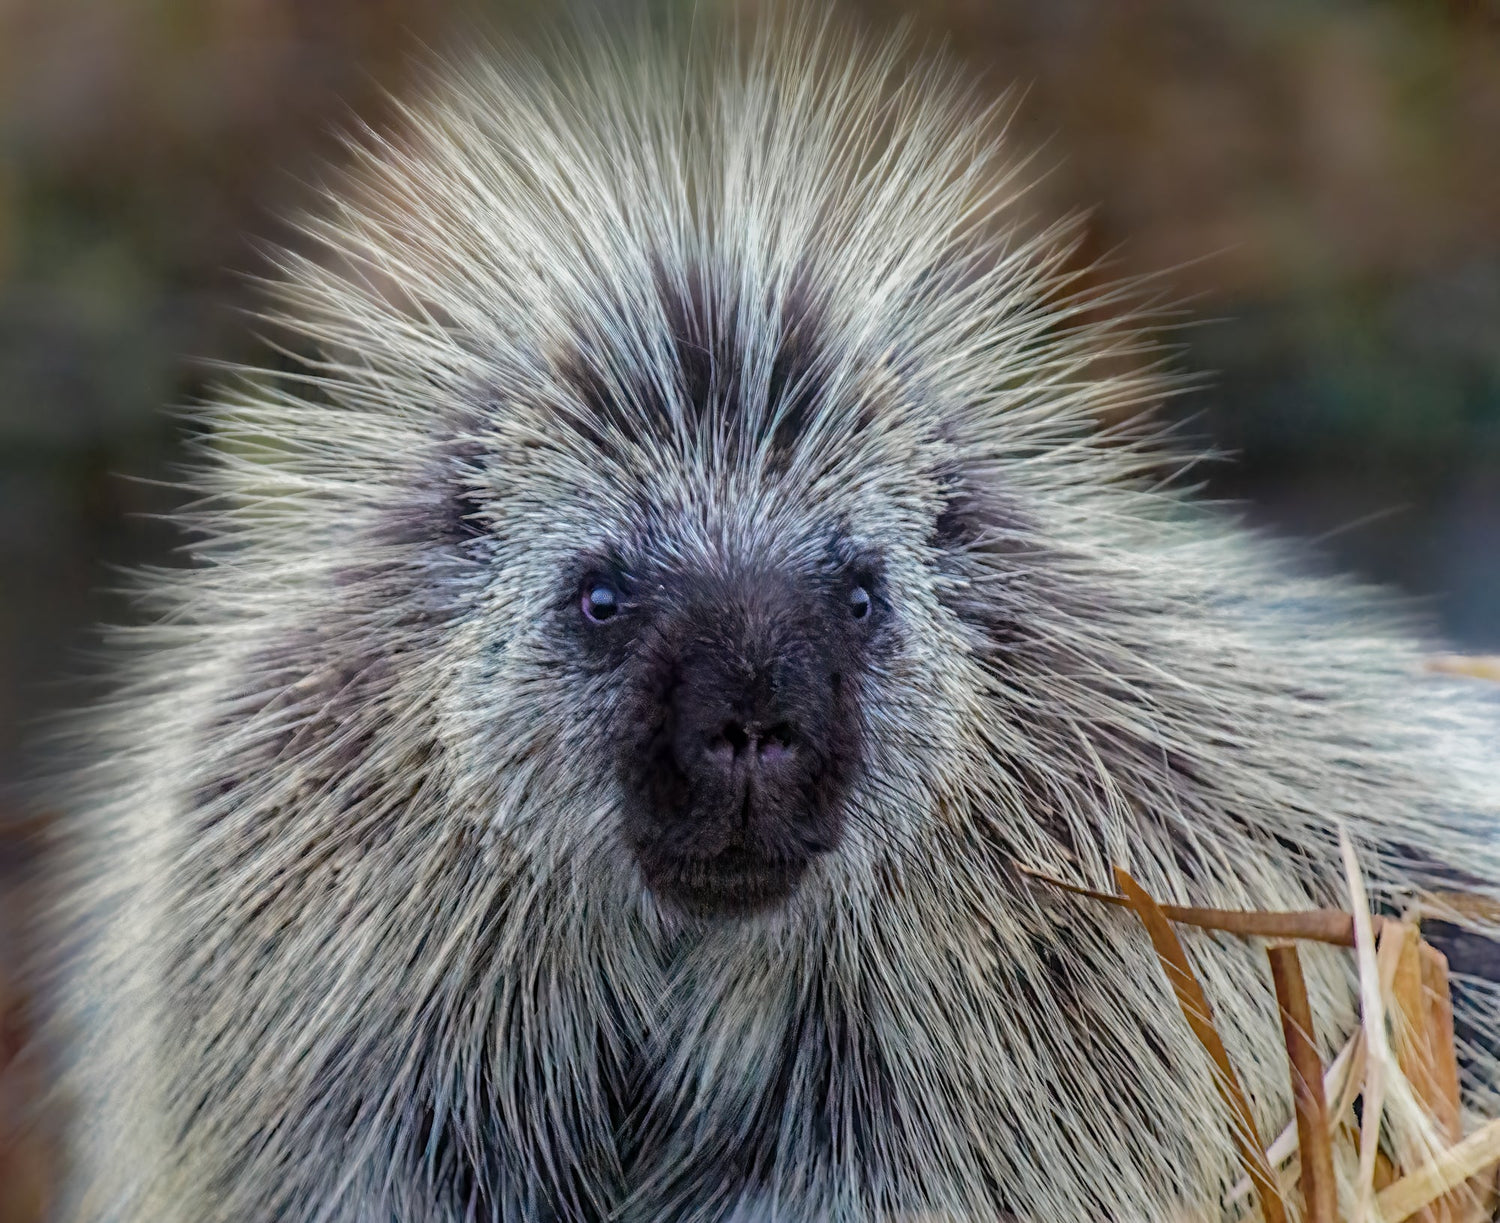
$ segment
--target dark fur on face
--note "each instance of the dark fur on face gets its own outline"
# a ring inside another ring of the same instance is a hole
[[[798,573],[746,564],[718,573],[669,574],[653,581],[615,579],[621,591],[622,610],[606,624],[585,626],[599,648],[611,653],[624,692],[613,733],[623,798],[623,832],[651,892],[679,908],[699,916],[738,916],[789,898],[812,860],[839,847],[844,821],[844,794],[859,764],[861,671],[870,640],[882,615],[876,568],[868,563],[832,564],[822,573]]]

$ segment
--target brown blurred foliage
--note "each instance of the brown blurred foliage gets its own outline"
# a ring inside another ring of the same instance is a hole
[[[1022,94],[1012,131],[1047,173],[1032,197],[1041,214],[1090,207],[1088,255],[1109,255],[1121,274],[1168,273],[1155,284],[1188,298],[1199,324],[1179,333],[1182,368],[1210,374],[1206,389],[1176,405],[1237,463],[1207,470],[1211,492],[1247,500],[1251,520],[1325,540],[1334,563],[1417,594],[1442,628],[1464,644],[1493,647],[1500,638],[1500,570],[1493,542],[1500,530],[1500,208],[1500,5],[1491,0],[1259,0],[1251,5],[1231,0],[937,0],[917,6],[894,0],[860,0],[859,9],[878,23],[902,17],[976,67],[995,90],[1018,84]]]
[[[1170,271],[1159,283],[1203,315],[1234,320],[1180,334],[1185,368],[1221,370],[1213,393],[1189,401],[1216,440],[1244,451],[1240,467],[1215,475],[1216,490],[1251,497],[1253,517],[1313,533],[1404,503],[1409,509],[1333,540],[1337,561],[1434,597],[1445,625],[1467,643],[1500,642],[1500,265],[1500,8],[1493,0],[978,0],[849,0],[849,12],[876,28],[907,17],[920,36],[945,41],[996,92],[1019,86],[1013,131],[1048,173],[1029,198],[1040,215],[1089,207],[1087,255],[1111,254],[1119,273]],[[356,114],[377,122],[422,44],[445,45],[484,6],[452,0],[0,0],[0,784],[19,774],[22,723],[72,693],[49,689],[86,624],[127,615],[100,563],[166,559],[174,537],[144,515],[175,504],[162,479],[181,450],[178,428],[161,410],[200,393],[205,375],[189,358],[254,356],[253,338],[233,309],[251,300],[239,274],[259,266],[251,239],[285,238],[278,219],[337,149],[331,132]],[[31,1007],[14,975],[32,906],[36,842],[0,801],[0,1223],[38,1220],[56,1168],[46,1128],[21,1124],[33,1108],[39,1068],[15,1057]],[[504,27],[548,5],[495,0],[479,18]]]
[[[997,91],[1020,82],[1026,91],[1014,130],[1024,145],[1052,149],[1062,160],[1042,190],[1051,206],[1099,206],[1093,222],[1100,249],[1124,243],[1127,266],[1143,273],[1174,267],[1173,287],[1223,300],[1279,294],[1317,281],[1408,275],[1500,245],[1500,212],[1492,206],[1500,175],[1500,10],[1464,3],[1322,3],[1305,0],[1153,0],[1149,3],[1064,0],[1030,4],[940,0],[918,6],[869,0],[861,8],[886,20],[911,15],[986,75]]]

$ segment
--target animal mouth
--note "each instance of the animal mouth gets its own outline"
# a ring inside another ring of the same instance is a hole
[[[809,865],[810,858],[771,859],[737,846],[710,857],[680,858],[640,862],[647,885],[653,895],[692,916],[725,919],[743,917],[775,908],[791,898]]]

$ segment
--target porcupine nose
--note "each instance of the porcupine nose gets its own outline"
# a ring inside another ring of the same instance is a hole
[[[813,812],[808,803],[820,780],[826,752],[820,750],[819,729],[830,720],[832,690],[826,677],[807,663],[807,650],[787,650],[774,636],[738,633],[719,636],[710,648],[690,649],[681,659],[670,715],[677,766],[692,788],[696,813],[689,821],[698,831],[700,847],[709,845],[741,828],[757,835],[799,837]]]
[[[815,858],[838,849],[842,830],[844,791],[856,762],[859,743],[850,685],[842,676],[843,607],[831,604],[821,587],[780,571],[693,574],[681,582],[680,602],[656,639],[658,649],[636,675],[619,757],[624,793],[623,827],[650,893],[690,913],[728,918],[766,908],[788,899]]]
[[[708,737],[705,751],[714,768],[729,776],[742,771],[773,777],[788,768],[795,743],[795,734],[790,724],[784,720],[769,722],[764,719],[730,718]]]

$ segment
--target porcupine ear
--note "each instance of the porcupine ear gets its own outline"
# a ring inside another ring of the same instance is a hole
[[[937,598],[960,622],[979,635],[975,645],[1004,654],[1028,640],[1027,590],[1039,581],[1032,562],[1039,545],[1036,531],[1015,499],[1007,496],[984,466],[971,467],[954,458],[943,462],[933,474],[938,490],[938,503],[927,540],[934,572],[938,575]],[[1016,581],[1003,580],[1009,573]]]
[[[933,475],[938,487],[940,508],[934,520],[928,543],[936,550],[945,552],[966,550],[982,538],[986,515],[984,500],[978,489],[958,462],[950,461],[942,464]]]
[[[403,550],[418,549],[425,554],[434,550],[459,554],[490,533],[482,514],[483,500],[479,490],[480,478],[490,455],[482,439],[484,426],[482,409],[477,408],[456,414],[436,428],[428,444],[410,457],[411,470],[401,492],[386,505],[375,527],[374,543]]]
[[[969,465],[958,459],[945,459],[932,473],[938,494],[938,505],[927,540],[929,547],[942,554],[960,554],[978,551],[1011,554],[1020,551],[1031,525],[1017,500],[997,485],[994,476],[982,467]]]

